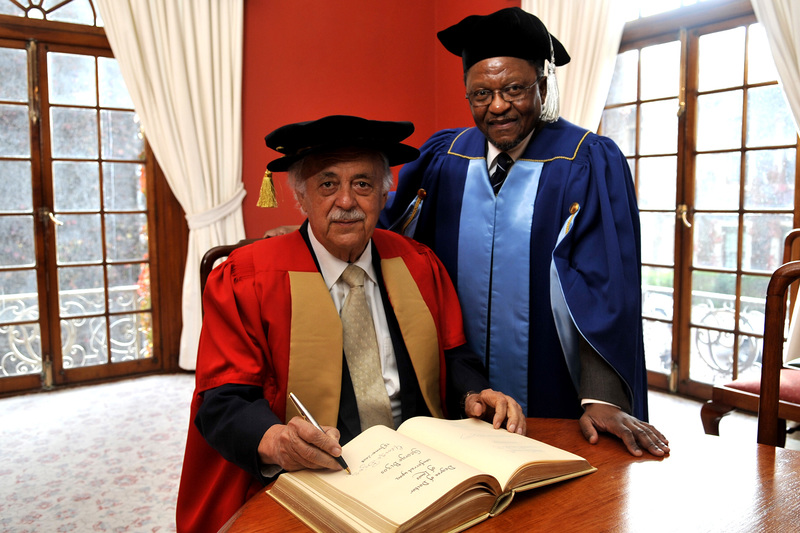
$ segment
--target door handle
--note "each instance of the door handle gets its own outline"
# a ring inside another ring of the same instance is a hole
[[[689,221],[687,217],[688,207],[684,204],[679,204],[676,210],[676,214],[680,217],[685,227],[690,228],[693,226]]]
[[[48,218],[56,225],[58,226],[62,226],[63,222],[57,218],[56,217],[53,212],[49,211],[47,213]]]

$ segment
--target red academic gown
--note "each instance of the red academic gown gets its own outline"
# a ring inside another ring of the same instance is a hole
[[[297,393],[322,425],[336,426],[342,375],[342,335],[339,317],[323,279],[300,232],[264,240],[239,249],[210,274],[203,298],[205,315],[198,351],[196,383],[177,506],[177,531],[217,531],[239,507],[263,487],[259,480],[224,458],[204,440],[193,422],[205,391],[229,383],[261,387],[272,411],[284,422],[297,414],[287,400],[288,392]],[[443,416],[445,380],[444,351],[465,344],[461,313],[455,290],[442,264],[428,248],[391,232],[376,230],[372,238],[381,260],[382,276],[427,407],[434,416]]]

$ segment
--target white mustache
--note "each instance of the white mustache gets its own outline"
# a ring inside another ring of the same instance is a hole
[[[329,220],[333,222],[344,222],[365,220],[366,216],[365,213],[361,210],[357,208],[346,210],[339,208],[337,208],[329,214]]]

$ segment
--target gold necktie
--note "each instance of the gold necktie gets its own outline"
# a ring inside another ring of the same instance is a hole
[[[365,271],[359,267],[351,264],[346,268],[341,277],[351,288],[345,300],[341,312],[341,318],[343,329],[343,346],[356,397],[362,431],[374,425],[383,425],[393,428],[393,420],[390,403],[382,375],[380,358],[374,325],[365,297],[364,286]]]

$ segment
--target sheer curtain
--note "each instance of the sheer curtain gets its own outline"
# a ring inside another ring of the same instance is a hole
[[[180,351],[180,367],[189,370],[194,369],[201,322],[201,305],[198,268],[203,253],[212,246],[236,242],[245,236],[241,204],[245,194],[241,177],[241,95],[243,28],[243,0],[217,0],[206,2],[191,0],[96,0],[105,25],[105,30],[149,142],[172,190],[185,212],[190,231],[182,300],[183,326]]]
[[[800,4],[795,0],[751,0],[757,20],[764,26],[772,55],[779,75],[779,81],[791,110],[796,128],[800,122]],[[784,357],[790,359],[800,357],[800,304],[800,298],[796,298],[789,331],[789,338]]]
[[[520,7],[540,18],[548,29],[565,47],[571,58],[570,63],[556,70],[560,95],[561,116],[584,128],[595,131],[599,124],[610,86],[625,20],[622,13],[620,0],[522,0]]]

